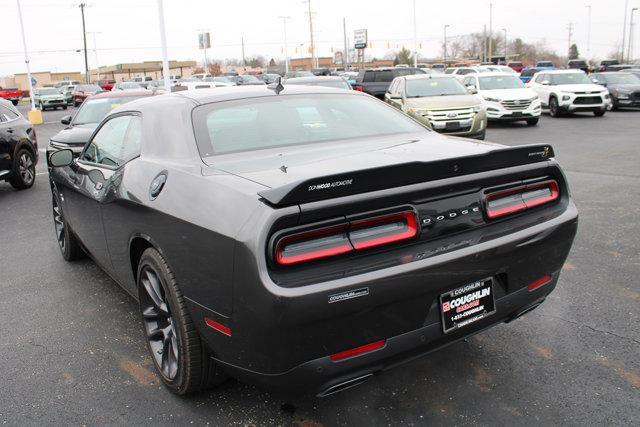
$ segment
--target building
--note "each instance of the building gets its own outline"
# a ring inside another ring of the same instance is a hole
[[[308,70],[313,69],[311,57],[305,58],[290,58],[289,63],[290,70]],[[343,64],[336,64],[334,61],[334,57],[317,57],[318,68],[334,68],[343,67]],[[387,67],[393,67],[393,60],[374,60],[363,63],[364,68]],[[353,68],[359,68],[362,64],[353,62],[349,65]]]
[[[129,80],[134,77],[138,77],[151,76],[154,80],[158,80],[162,78],[162,61],[145,61],[140,63],[125,63],[108,66],[103,66],[99,67],[99,74],[101,79],[112,79],[118,82]],[[196,66],[196,61],[169,61],[170,76],[176,76],[187,77],[194,73]],[[93,69],[89,71],[92,82],[98,80],[98,69]]]
[[[34,82],[34,87],[37,88],[54,85],[52,84],[62,81],[84,80],[84,75],[79,72],[56,72],[44,71],[30,73]],[[15,87],[27,93],[28,94],[29,86],[26,73],[20,73],[13,76],[0,79],[0,86],[5,87]]]

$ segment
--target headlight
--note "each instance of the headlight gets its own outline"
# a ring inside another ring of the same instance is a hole
[[[484,100],[492,102],[500,102],[501,100],[501,99],[489,97],[487,96],[483,96]]]
[[[538,101],[539,99],[539,98],[537,95],[535,96],[528,100],[531,102]]]
[[[570,95],[563,95],[562,98],[563,101],[566,101],[570,99]]]
[[[406,111],[409,113],[419,115],[424,115],[428,112],[427,111],[426,109],[415,108],[411,107]]]
[[[476,113],[483,111],[484,111],[484,107],[481,105],[477,105],[473,107],[473,111]]]

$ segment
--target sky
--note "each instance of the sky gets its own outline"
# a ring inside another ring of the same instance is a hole
[[[286,23],[290,57],[307,56],[310,35],[306,0],[242,0],[238,1],[164,0],[166,31],[169,60],[203,60],[203,52],[197,48],[197,33],[203,30],[210,31],[213,47],[207,51],[208,58],[242,58],[241,41],[244,37],[246,58],[257,54],[283,60],[284,37],[282,16],[290,16]],[[582,56],[587,56],[588,11],[587,5],[591,5],[591,29],[590,58],[604,58],[621,44],[625,0],[539,0],[527,2],[508,0],[493,0],[493,30],[502,34],[505,27],[509,39],[519,37],[530,43],[544,41],[560,54],[566,54],[568,43],[568,23],[573,23],[573,42],[577,43]],[[89,64],[89,68],[120,63],[161,60],[157,0],[85,0],[87,4],[85,11]],[[376,1],[372,0],[311,0],[316,51],[319,56],[330,56],[333,50],[341,50],[343,45],[343,17],[346,18],[347,37],[352,41],[354,29],[367,28],[371,45],[366,54],[381,57],[397,47],[413,47],[413,0]],[[82,47],[82,27],[79,0],[21,0],[26,37],[32,71],[54,71],[63,72],[84,70]],[[489,0],[416,0],[416,31],[422,58],[439,56],[444,24],[448,24],[448,38],[481,31],[484,25],[489,26]],[[0,27],[0,76],[26,72],[24,60],[16,0],[0,0],[2,23]],[[635,57],[640,56],[640,25],[636,25],[635,36]],[[640,0],[628,0],[629,8],[640,7]],[[635,22],[640,24],[640,9],[635,15]]]

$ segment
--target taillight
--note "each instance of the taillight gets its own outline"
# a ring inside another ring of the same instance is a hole
[[[276,263],[282,265],[290,265],[334,256],[347,253],[385,245],[413,238],[418,234],[418,229],[415,211],[404,211],[374,217],[356,220],[351,222],[288,235],[281,238],[275,243],[275,251],[274,258]]]
[[[363,89],[364,91],[363,86],[359,85],[355,85],[354,88],[354,90],[359,91],[363,91]]]
[[[551,202],[559,198],[559,188],[555,179],[541,182],[530,184],[488,194],[486,197],[486,211],[488,218],[492,219],[511,214],[537,206]]]
[[[385,346],[386,340],[383,339],[372,343],[367,344],[362,346],[347,350],[331,355],[330,358],[334,362],[360,355],[374,351],[382,348]]]

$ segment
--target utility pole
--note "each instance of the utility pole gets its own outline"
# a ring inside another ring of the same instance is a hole
[[[504,32],[504,45],[505,43],[504,49],[505,63],[505,65],[507,61],[508,47],[507,28],[502,28],[502,29]]]
[[[22,38],[25,58],[25,62],[27,70],[27,75],[31,106],[32,111],[36,110],[35,105],[34,99],[32,79],[30,69],[28,52],[27,48],[22,15],[21,8],[20,0],[16,0],[17,2],[18,11]],[[40,116],[40,123],[42,122],[42,118]]]
[[[568,59],[569,59],[571,51],[572,38],[573,26],[573,22],[569,22],[567,26],[568,32],[568,48],[567,55]]]
[[[346,28],[346,19],[347,18],[343,17],[343,40],[344,44],[343,61],[343,66],[345,70],[346,71],[347,71],[349,66],[348,59],[348,46]]]
[[[82,21],[83,40],[84,48],[85,73],[85,77],[86,83],[90,83],[88,68],[87,42],[86,37],[85,23],[84,8],[86,7],[86,3],[80,3],[79,7],[81,11]]]
[[[492,42],[492,17],[493,3],[490,2],[489,5],[490,9],[489,24],[489,34],[488,51],[489,61],[492,61],[492,54],[493,56],[492,47],[493,49]]]
[[[483,50],[482,61],[480,62],[486,62],[487,54],[487,38],[486,23],[483,27]]]
[[[160,34],[161,38],[163,70],[163,77],[165,91],[171,92],[170,77],[170,73],[167,48],[165,25],[163,5],[163,0],[157,0],[158,10],[158,14]]]
[[[244,38],[242,35],[241,39],[242,57],[242,62],[244,67],[246,67],[245,50]]]
[[[287,19],[291,19],[291,17],[289,16],[278,16],[280,17],[278,18],[283,20],[284,38],[284,42],[285,64],[285,74],[289,72],[289,60],[288,47],[287,36],[286,23]]]
[[[311,0],[307,0],[308,7],[309,23],[310,34],[311,56],[311,68],[317,68],[315,48],[314,41],[313,24],[313,20],[311,6]]]
[[[450,25],[449,24],[445,24],[444,27],[444,33],[443,52],[443,62],[446,69],[447,55],[447,29]]]
[[[413,0],[413,25],[414,57],[414,67],[417,68],[417,58],[418,54],[417,49],[418,45],[417,44],[417,28],[416,7],[416,0]]]
[[[629,62],[634,59],[632,58],[633,52],[633,42],[634,42],[633,38],[634,22],[633,23],[634,16],[634,12],[638,10],[637,6],[636,8],[631,8],[630,16],[629,29],[627,58],[627,62]]]
[[[585,7],[588,9],[588,19],[587,40],[587,61],[591,56],[590,46],[591,30],[591,10],[592,6],[590,4]]]
[[[622,63],[624,63],[624,54],[626,42],[626,30],[627,16],[628,4],[628,0],[625,0],[624,12],[623,29],[623,34],[621,50],[620,61]]]
[[[97,45],[96,38],[96,34],[101,34],[101,32],[89,32],[90,35],[91,33],[93,37],[94,53],[94,57],[96,66],[97,74],[97,80],[101,80],[99,61],[98,63]]]

